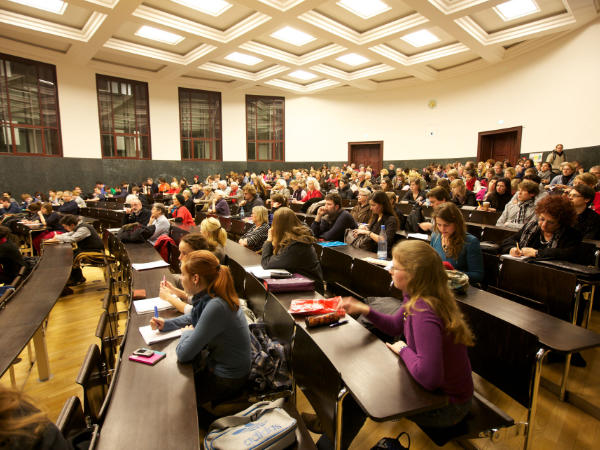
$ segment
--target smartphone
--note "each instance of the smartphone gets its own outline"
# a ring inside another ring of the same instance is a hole
[[[147,357],[151,357],[154,353],[154,351],[150,349],[146,348],[137,348],[133,353],[133,355]]]

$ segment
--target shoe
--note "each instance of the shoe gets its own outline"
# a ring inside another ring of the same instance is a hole
[[[61,296],[66,296],[75,294],[74,293],[74,292],[70,287],[66,286],[63,290],[61,294]]]
[[[314,433],[319,434],[323,434],[323,430],[319,419],[316,414],[303,412],[301,416],[308,430]]]
[[[85,283],[86,281],[87,280],[83,277],[79,279],[70,280],[68,281],[67,286],[77,286]]]
[[[585,367],[587,366],[587,362],[585,360],[579,352],[576,352],[572,354],[571,359],[571,365],[577,367]]]

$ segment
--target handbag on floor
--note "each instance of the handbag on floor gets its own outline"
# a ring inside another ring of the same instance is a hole
[[[405,432],[401,432],[396,438],[390,438],[386,437],[377,442],[370,450],[408,450],[410,447],[410,438],[409,434]],[[407,437],[407,444],[405,447],[400,440],[403,435]]]
[[[222,417],[214,421],[210,426],[204,440],[204,449],[209,450],[229,450],[233,449],[240,450],[248,449],[259,450],[263,449],[276,450],[282,450],[293,444],[296,440],[295,432],[297,425],[296,419],[292,418],[282,407],[284,399],[279,399],[272,402],[265,401],[256,403],[244,410],[234,415]]]

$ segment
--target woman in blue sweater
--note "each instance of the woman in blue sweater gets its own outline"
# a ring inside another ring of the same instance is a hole
[[[236,396],[244,389],[250,369],[251,362],[249,329],[245,316],[239,305],[239,300],[228,268],[219,264],[218,260],[209,250],[200,250],[190,253],[182,266],[182,282],[185,292],[192,295],[192,312],[173,319],[152,318],[150,323],[153,329],[169,331],[184,327],[176,352],[179,363],[194,363],[195,373],[197,404],[201,405],[209,401],[215,404]],[[206,360],[203,356],[203,350],[209,351]],[[203,368],[205,361],[207,367]]]
[[[480,244],[476,237],[466,232],[466,226],[463,216],[457,206],[447,201],[434,210],[433,216],[435,224],[431,239],[431,245],[441,257],[443,261],[450,263],[455,269],[466,273],[471,283],[476,282],[481,282],[484,276],[483,261]]]

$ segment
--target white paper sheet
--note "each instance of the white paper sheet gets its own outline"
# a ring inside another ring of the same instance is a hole
[[[143,338],[147,345],[159,342],[176,338],[181,336],[183,329],[179,329],[168,332],[161,332],[158,330],[152,330],[150,325],[146,325],[148,326],[139,327],[139,330]]]
[[[161,259],[162,260],[158,260],[146,263],[133,263],[132,265],[133,269],[139,271],[151,269],[164,267],[168,267],[169,265],[168,263]]]
[[[151,298],[137,300],[133,302],[133,303],[137,313],[142,314],[152,312],[154,311],[154,306],[157,306],[158,310],[164,310],[173,308],[173,306],[168,302],[164,300],[159,297]]]

